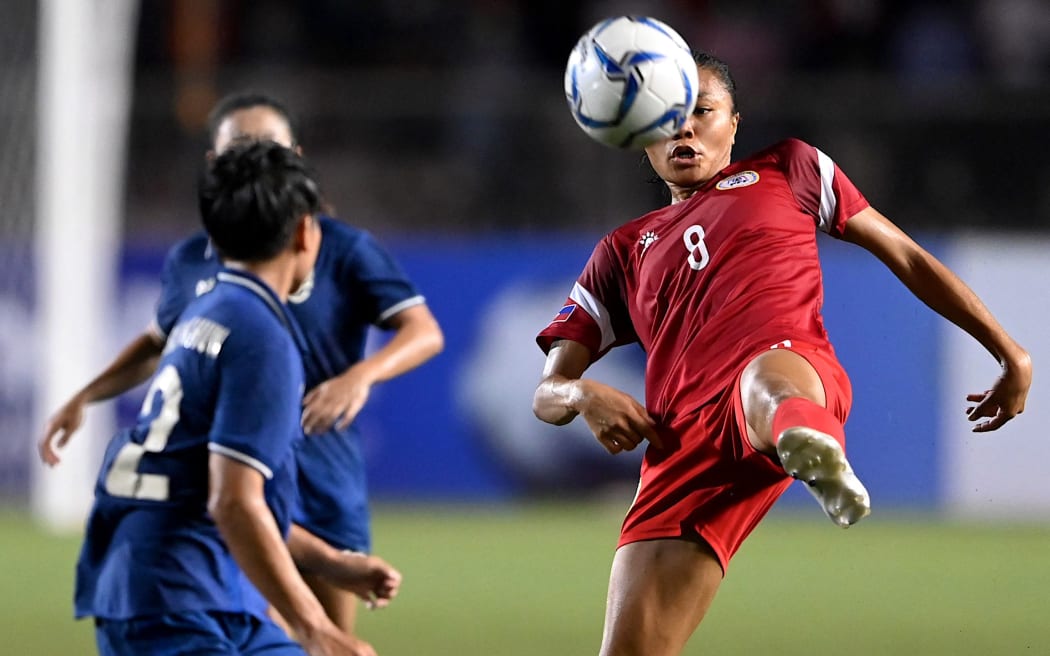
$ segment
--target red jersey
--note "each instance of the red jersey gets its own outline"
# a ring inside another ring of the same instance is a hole
[[[598,244],[561,311],[536,339],[545,352],[559,338],[585,344],[595,361],[612,347],[638,342],[646,352],[646,408],[664,426],[716,396],[754,355],[785,339],[799,339],[817,346],[829,345],[821,314],[823,290],[816,240],[817,229],[840,238],[847,219],[868,206],[866,199],[826,154],[803,142],[792,138],[728,166],[686,200],[649,213],[609,233]]]

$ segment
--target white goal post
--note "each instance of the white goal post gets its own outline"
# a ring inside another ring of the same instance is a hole
[[[36,338],[38,358],[35,424],[41,430],[48,415],[114,356],[120,345],[113,341],[118,260],[120,252],[126,152],[138,0],[39,0],[35,249],[36,279]],[[79,529],[92,500],[93,484],[104,443],[114,427],[114,405],[104,404],[87,411],[85,424],[53,472],[35,463],[32,472],[31,504],[34,515],[46,525],[57,530]]]

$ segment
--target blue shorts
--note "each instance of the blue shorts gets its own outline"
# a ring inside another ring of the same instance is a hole
[[[297,491],[297,503],[292,516],[294,522],[338,549],[367,553],[371,551],[370,522],[365,475],[365,468],[359,446],[360,437],[352,426],[348,431],[331,431],[322,435],[307,436],[296,445]]]
[[[173,656],[187,654],[206,656],[306,656],[306,652],[272,621],[246,613],[207,611],[190,611],[121,620],[96,619],[96,640],[100,656]]]

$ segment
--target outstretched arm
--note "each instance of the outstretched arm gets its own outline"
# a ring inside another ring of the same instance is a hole
[[[598,441],[611,453],[615,454],[625,450],[633,450],[644,438],[658,447],[662,446],[653,420],[643,406],[628,394],[599,382],[581,377],[590,363],[590,351],[580,343],[568,340],[554,342],[548,353],[543,375],[534,395],[533,408],[535,414],[540,420],[557,425],[567,424],[581,414]]]
[[[80,390],[55,412],[49,420],[38,442],[39,455],[45,464],[54,466],[61,460],[59,449],[65,446],[82,424],[84,407],[90,404],[114,397],[127,391],[146,380],[154,373],[164,346],[163,340],[147,330],[129,343],[103,371]]]
[[[305,395],[302,421],[305,432],[309,434],[323,433],[335,425],[339,430],[349,425],[361,410],[368,398],[373,385],[399,376],[419,366],[442,351],[444,340],[441,328],[425,304],[407,308],[390,318],[389,325],[396,332],[385,345],[338,376],[320,384]]]
[[[987,392],[968,395],[967,400],[975,404],[969,410],[969,420],[987,419],[974,426],[975,433],[995,430],[1023,411],[1032,376],[1032,364],[1028,353],[1006,332],[979,298],[961,279],[874,208],[869,207],[847,220],[843,238],[861,246],[875,255],[897,276],[914,295],[935,311],[970,334],[992,354],[1002,367],[1002,374]]]

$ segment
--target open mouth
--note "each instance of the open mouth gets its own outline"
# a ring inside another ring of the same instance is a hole
[[[679,145],[674,148],[670,157],[675,160],[692,160],[697,156],[697,152],[692,147],[685,145]]]

